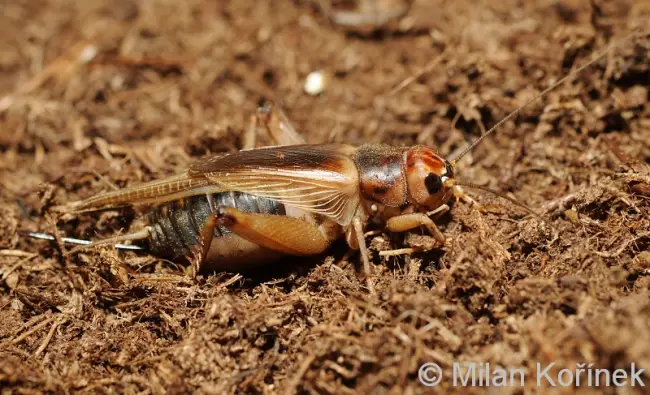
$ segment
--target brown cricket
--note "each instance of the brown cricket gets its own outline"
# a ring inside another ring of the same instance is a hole
[[[616,46],[612,45],[594,59],[564,77],[503,119],[450,162],[429,147],[421,146],[399,148],[377,144],[369,144],[356,147],[345,144],[308,145],[293,128],[284,113],[271,105],[260,108],[252,117],[246,133],[246,149],[237,152],[207,157],[196,162],[181,174],[112,192],[103,193],[69,205],[76,212],[108,209],[126,205],[155,204],[156,208],[146,216],[146,226],[136,232],[88,244],[93,245],[126,241],[144,241],[151,253],[170,258],[187,257],[200,267],[207,267],[212,270],[236,270],[269,263],[285,255],[304,256],[322,253],[336,240],[344,236],[350,248],[360,251],[365,275],[370,275],[369,255],[364,237],[364,228],[370,222],[383,224],[389,232],[402,232],[423,226],[439,243],[444,244],[445,238],[432,219],[448,210],[451,197],[465,198],[459,186],[468,186],[487,190],[526,208],[512,199],[486,188],[455,180],[456,161],[460,159],[503,123],[527,106],[604,56]],[[278,145],[255,149],[255,133],[259,126],[263,126]]]

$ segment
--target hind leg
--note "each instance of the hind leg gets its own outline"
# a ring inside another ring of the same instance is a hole
[[[326,235],[318,226],[303,219],[285,216],[244,212],[231,207],[219,206],[216,211],[214,217],[218,223],[224,226],[234,233],[245,239],[268,249],[289,255],[304,256],[320,254],[328,248],[334,238],[334,234]]]
[[[187,258],[191,263],[191,274],[194,278],[198,273],[203,265],[206,261],[214,236],[214,231],[216,227],[217,223],[216,217],[212,215],[207,218],[200,231],[198,243],[192,248],[191,254]]]
[[[297,132],[284,112],[278,107],[269,103],[258,108],[255,114],[250,117],[248,125],[243,138],[243,149],[252,149],[257,147],[257,130],[259,126],[265,129],[276,145],[298,145],[306,143],[305,139]]]

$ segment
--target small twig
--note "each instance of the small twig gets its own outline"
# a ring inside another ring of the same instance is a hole
[[[629,156],[627,153],[623,152],[613,138],[603,138],[604,143],[617,160],[622,164],[636,172],[640,172],[642,168],[641,163],[637,160]]]
[[[242,275],[240,274],[235,274],[234,276],[229,279],[225,282],[219,285],[223,288],[226,288],[231,285],[238,281],[242,278]]]
[[[645,232],[626,242],[618,249],[612,252],[613,251],[606,252],[592,251],[599,256],[607,258],[614,258],[620,255],[632,244],[638,240],[646,237],[650,237],[650,232]]]
[[[24,251],[20,250],[4,249],[5,250],[0,250],[0,255],[14,257],[31,257],[39,255],[37,254],[31,253]]]
[[[50,214],[46,212],[45,217],[46,221],[50,226],[53,230],[52,234],[55,237],[58,249],[61,253],[61,261],[62,268],[64,272],[68,277],[72,285],[72,288],[79,291],[83,291],[84,286],[83,281],[79,281],[79,279],[73,275],[70,269],[71,265],[70,256],[65,247],[65,244],[56,226],[56,222]]]
[[[65,244],[56,226],[56,222],[52,216],[48,213],[46,213],[45,216],[46,221],[53,230],[52,234],[55,238],[56,243],[58,248],[62,255],[63,261],[63,266],[65,267],[69,266],[70,262],[69,260],[69,256],[65,247]]]
[[[149,364],[155,362],[164,361],[167,356],[167,352],[164,352],[163,354],[156,356],[139,359],[134,361],[130,363],[130,366],[140,366]]]
[[[291,395],[297,392],[297,388],[302,378],[309,368],[309,367],[316,358],[316,354],[311,353],[303,360],[298,370],[294,376],[290,381],[285,392],[286,395]]]
[[[45,338],[39,347],[34,354],[33,357],[36,358],[46,349],[54,335],[55,331],[58,327],[60,325],[65,322],[65,317],[54,322],[51,327],[50,330]]]
[[[544,213],[548,214],[556,210],[563,211],[567,209],[568,205],[575,201],[585,190],[580,190],[582,191],[575,192],[561,197],[547,202],[543,205]]]
[[[93,62],[94,65],[113,65],[140,68],[149,68],[162,73],[176,71],[181,72],[190,67],[194,63],[190,58],[176,57],[146,56],[142,57],[128,56],[123,55],[117,56],[104,55],[96,58]]]
[[[47,318],[42,314],[33,317],[29,320],[21,325],[19,328],[15,329],[11,335],[7,335],[7,337],[14,336],[18,335],[19,333],[35,324],[37,321]]]
[[[19,262],[12,266],[2,273],[2,277],[1,278],[2,280],[6,280],[11,273],[12,273],[19,268],[25,263],[34,258],[38,256],[37,254],[33,254],[29,256],[28,256],[21,260]]]
[[[106,378],[104,379],[100,379],[95,381],[90,385],[82,385],[76,388],[83,389],[85,393],[89,393],[93,390],[101,387],[105,388],[111,385],[125,385],[120,379],[110,378]]]
[[[399,249],[381,251],[379,252],[379,256],[394,256],[405,255],[409,255],[414,253],[423,251],[424,250],[413,248],[403,248]]]
[[[9,344],[13,345],[19,343],[28,337],[32,334],[38,331],[46,326],[55,319],[53,318],[55,317],[49,317],[33,327],[32,328],[21,335],[7,342],[0,344],[0,347],[4,345]]]

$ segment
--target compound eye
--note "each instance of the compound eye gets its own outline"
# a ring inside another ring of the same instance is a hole
[[[429,173],[425,178],[424,182],[428,192],[432,195],[436,194],[441,191],[443,184],[442,180],[440,176],[434,173]]]

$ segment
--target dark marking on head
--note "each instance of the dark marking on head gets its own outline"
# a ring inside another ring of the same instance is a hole
[[[444,175],[449,178],[453,178],[454,176],[454,172],[450,162],[449,161],[445,161],[445,171]]]
[[[382,194],[382,195],[388,192],[388,188],[384,186],[376,186],[373,188],[373,192],[376,194]]]
[[[438,193],[442,188],[443,184],[440,176],[434,173],[429,173],[429,175],[425,178],[424,182],[428,192],[432,195]]]

